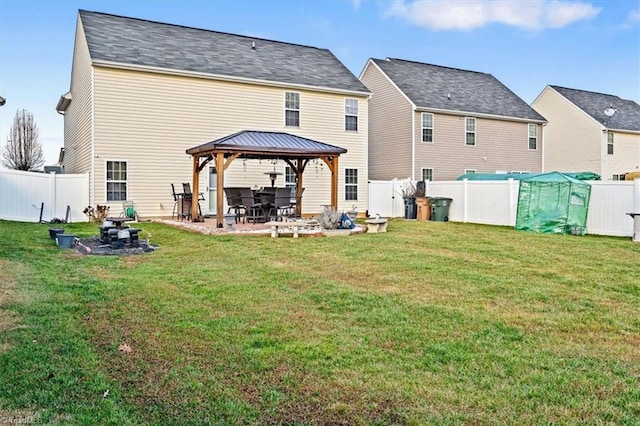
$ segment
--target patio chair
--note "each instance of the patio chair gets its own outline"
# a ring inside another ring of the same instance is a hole
[[[172,213],[172,219],[178,216],[178,204],[180,200],[180,196],[176,193],[174,184],[172,182],[171,184],[172,194],[174,201],[174,203]]]
[[[251,188],[247,187],[248,188],[239,188],[240,192],[240,196],[245,210],[244,216],[244,220],[255,223],[259,221],[266,221],[266,216],[263,207],[262,203],[257,200],[256,199]]]
[[[183,193],[182,195],[185,200],[190,203],[192,199],[193,195],[191,189],[190,183],[186,182],[188,183],[182,183],[183,187]],[[205,200],[204,195],[204,193],[199,193],[198,196],[198,213],[201,217],[202,215],[201,207],[199,201],[201,201]],[[190,209],[189,211],[188,218],[192,218],[192,215]]]
[[[291,202],[291,196],[292,190],[287,187],[276,187],[273,211],[276,217],[276,220],[284,220],[285,217],[293,217],[295,213],[295,206]]]
[[[240,188],[225,187],[224,190],[228,206],[227,215],[233,211],[235,215],[235,223],[239,223],[242,217],[244,217],[246,211],[244,206],[242,203],[242,199],[240,193]]]

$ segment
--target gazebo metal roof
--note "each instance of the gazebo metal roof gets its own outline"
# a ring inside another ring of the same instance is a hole
[[[214,151],[224,151],[227,157],[239,152],[238,158],[281,158],[285,157],[304,158],[316,158],[320,156],[345,154],[347,150],[343,148],[283,132],[269,132],[244,130],[189,149],[185,152],[192,155],[207,153]]]

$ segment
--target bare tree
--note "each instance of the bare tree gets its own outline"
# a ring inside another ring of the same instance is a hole
[[[5,167],[17,170],[40,170],[44,164],[44,157],[41,144],[38,139],[39,137],[39,131],[32,114],[26,110],[17,110],[8,136],[6,145],[2,148],[2,162]]]

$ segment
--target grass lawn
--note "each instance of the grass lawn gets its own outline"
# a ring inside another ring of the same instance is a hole
[[[455,223],[391,220],[386,234],[364,234],[348,237],[292,239],[244,236],[202,236],[158,224],[142,223],[140,227],[160,249],[153,253],[127,257],[83,256],[72,250],[59,250],[49,238],[47,225],[0,222],[0,421],[30,417],[43,422],[66,424],[346,424],[350,425],[425,424],[640,424],[640,246],[627,238],[584,237],[530,234],[508,228]],[[81,236],[97,235],[95,225],[71,224],[66,229]],[[130,346],[130,353],[117,350],[122,343]]]

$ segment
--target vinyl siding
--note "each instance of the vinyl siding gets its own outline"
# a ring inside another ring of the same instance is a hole
[[[532,107],[547,119],[548,123],[544,128],[544,171],[591,171],[601,174],[602,127],[585,113],[548,86],[539,97],[533,102]]]
[[[72,64],[71,83],[71,101],[64,115],[64,167],[66,173],[91,173],[92,115],[92,69],[90,57],[81,22],[78,19]]]
[[[528,123],[490,119],[476,117],[476,146],[466,146],[465,141],[465,116],[461,116],[433,113],[433,143],[421,143],[421,112],[417,112],[415,117],[417,141],[416,148],[416,169],[418,174],[421,168],[434,168],[434,180],[453,180],[464,173],[465,169],[474,169],[478,173],[494,173],[498,171],[521,171],[540,172],[542,157],[542,126],[538,125],[538,141],[536,150],[528,150]]]
[[[380,180],[387,180],[395,178],[408,178],[411,174],[412,146],[411,116],[413,109],[412,105],[380,70],[375,64],[369,62],[361,77],[361,81],[368,87],[372,94],[369,104],[370,123],[369,128],[369,175],[371,179]]]
[[[614,132],[614,155],[605,155],[604,160],[604,169],[602,176],[602,180],[611,180],[613,175],[640,171],[640,135],[634,134]],[[606,134],[603,140],[606,145]]]
[[[355,202],[344,201],[344,167],[357,168],[359,174],[358,207],[365,210],[367,203],[367,139],[368,117],[367,98],[290,89],[300,93],[300,127],[285,127],[284,122],[284,94],[287,89],[136,71],[95,67],[95,116],[96,164],[96,201],[105,202],[105,165],[108,160],[128,161],[128,198],[134,202],[142,217],[171,216],[173,206],[170,184],[174,182],[179,190],[182,182],[192,182],[192,158],[184,152],[190,148],[242,130],[282,131],[345,148],[349,151],[339,158],[339,208],[348,210]],[[320,161],[317,165],[310,162],[303,176],[303,214],[319,213],[322,205],[330,202],[330,173],[326,165]],[[227,186],[270,186],[270,179],[264,174],[275,166],[268,162],[234,160],[225,173]],[[359,129],[356,133],[344,131],[344,97],[359,99]],[[208,169],[200,173],[200,190],[207,195]],[[285,164],[281,161],[274,167],[284,173]],[[284,178],[281,174],[276,182],[276,186],[284,186]],[[208,200],[200,204],[204,207],[208,204]],[[116,202],[114,208],[122,208]]]

